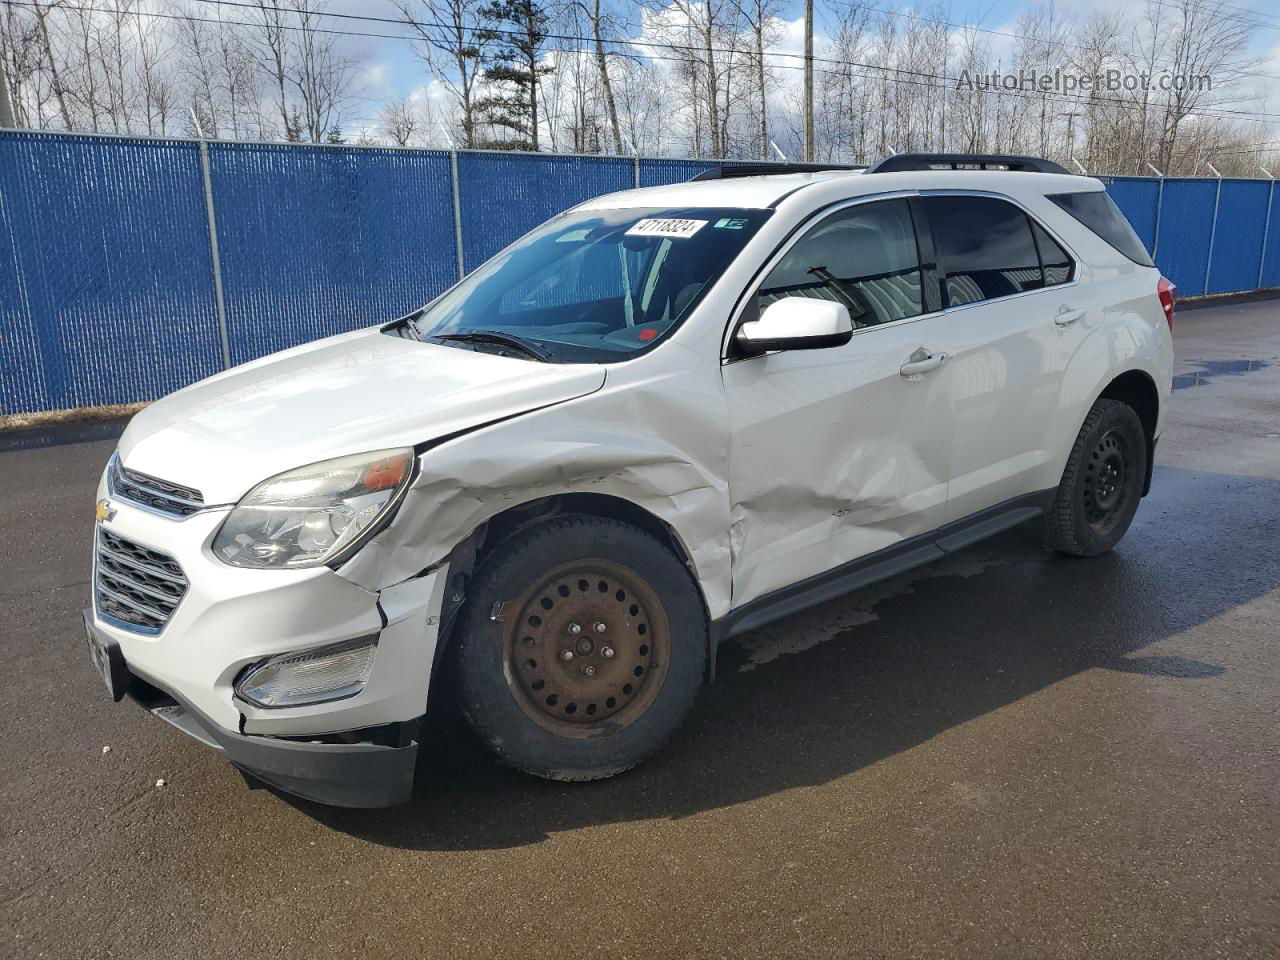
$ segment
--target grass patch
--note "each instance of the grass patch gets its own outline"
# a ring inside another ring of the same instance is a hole
[[[4,415],[0,416],[0,431],[33,428],[84,422],[88,423],[114,420],[127,419],[145,407],[147,403],[122,404],[51,411]]]

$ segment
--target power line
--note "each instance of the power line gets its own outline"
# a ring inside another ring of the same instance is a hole
[[[1211,156],[1234,156],[1252,153],[1262,152],[1262,148],[1270,146],[1274,148],[1276,145],[1280,145],[1280,140],[1271,140],[1267,141],[1261,141],[1251,145],[1230,150],[1213,150],[1209,151]],[[1277,152],[1273,149],[1266,152]]]
[[[967,30],[1005,38],[1021,40],[1071,50],[1089,52],[1089,48],[1059,40],[1027,36],[1027,35],[981,27],[971,24],[962,24],[921,15],[855,3],[844,0],[832,0],[830,1],[852,10],[865,10],[901,18],[915,20],[960,30]],[[1280,80],[1280,74],[1241,70],[1236,73],[1243,76]],[[1136,59],[1145,55],[1131,50],[1116,50],[1117,54]],[[1153,62],[1176,63],[1168,58],[1153,58]],[[1279,25],[1271,29],[1280,29]]]
[[[519,37],[520,31],[472,27],[406,18],[393,18],[370,15],[313,11],[314,15],[337,19],[449,30],[461,30],[473,33],[483,31]],[[961,78],[952,76],[828,57],[814,56],[813,61],[844,67],[850,66],[878,71],[880,75],[857,74],[867,79],[885,79],[882,72],[891,70],[894,74],[959,83]],[[654,47],[692,54],[708,52],[708,47],[648,40],[608,39],[605,43],[649,49]],[[261,4],[240,0],[197,0],[207,5],[288,13],[298,13],[290,8],[268,3]],[[1280,113],[1237,110],[1225,107],[1207,107],[1195,113],[1228,118],[1238,116],[1256,119],[1280,119]],[[980,90],[975,92],[1028,97],[1052,102],[1079,103],[1079,98],[1054,98],[1025,91],[993,90]],[[546,38],[586,43],[594,42],[594,38],[579,35],[547,33]],[[1095,102],[1110,102],[1129,109],[1143,109],[1122,98],[1097,96],[1090,98]],[[805,60],[805,54],[768,50],[767,56]],[[744,52],[740,49],[711,47],[710,52],[739,57]],[[802,65],[773,64],[776,68],[803,69]],[[685,59],[659,57],[649,54],[650,58],[660,60]],[[891,82],[908,82],[896,77]],[[935,87],[946,89],[945,85],[929,84]],[[942,21],[935,21],[951,26],[960,26]],[[418,39],[401,35],[399,39]],[[838,75],[840,71],[821,71]]]
[[[815,72],[925,88],[956,91],[961,78],[948,75],[834,58],[813,57],[818,62],[875,71],[870,74],[814,67]],[[1130,101],[1115,97],[1091,96],[1088,100],[1078,97],[1052,96],[1044,92],[973,87],[967,92],[1077,106],[1087,102],[1112,104],[1129,112],[1150,112]],[[690,57],[661,56],[651,51],[656,48],[695,54],[706,52],[706,47],[630,39],[608,39],[604,43],[640,48],[645,59],[685,63]],[[285,24],[278,24],[279,28],[294,31],[309,31],[317,34],[414,42],[420,40],[419,36]],[[129,14],[156,19],[258,28],[264,24],[248,21],[134,10]],[[1280,114],[1207,106],[1192,113],[1219,119],[1250,118],[1256,120],[1280,120]],[[342,19],[450,29],[456,29],[452,25],[421,21],[407,21],[372,16],[313,11],[314,15]],[[198,0],[203,3],[220,6],[293,12],[288,8],[267,4],[260,6],[238,0]],[[62,3],[55,7],[43,7],[47,11],[105,13],[119,13],[108,8]],[[547,38],[587,43],[595,38],[565,34],[547,34]],[[33,0],[4,0],[10,6],[41,7]],[[768,57],[803,58],[802,54],[766,50]],[[739,56],[745,52],[740,49],[712,48],[711,52]],[[804,70],[802,64],[775,64],[774,69]],[[516,35],[518,31],[493,30],[488,32]],[[464,27],[467,32],[476,32],[482,28]],[[932,79],[951,83],[930,83]]]
[[[1242,12],[1237,14],[1227,13],[1222,14],[1223,18],[1237,21],[1244,25],[1259,27],[1263,29],[1280,30],[1280,24],[1267,23],[1242,15],[1246,13],[1258,16],[1257,12],[1249,9],[1226,3],[1218,2],[1219,13],[1224,8]],[[1185,12],[1184,6],[1180,3],[1170,2],[1170,0],[1148,0],[1150,3],[1179,12]]]

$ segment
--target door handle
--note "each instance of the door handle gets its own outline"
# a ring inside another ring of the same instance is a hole
[[[1054,316],[1054,323],[1059,326],[1067,326],[1083,318],[1085,314],[1084,308],[1073,309],[1063,304]]]
[[[903,377],[912,378],[917,378],[921,375],[939,368],[949,359],[947,353],[924,354],[924,350],[917,350],[900,369],[900,373]]]

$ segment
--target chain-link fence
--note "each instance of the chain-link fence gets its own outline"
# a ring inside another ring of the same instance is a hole
[[[605,192],[682,181],[719,163],[688,160],[193,141],[3,131],[0,142],[0,415],[151,400],[221,369],[295,344],[400,316],[429,300],[518,236],[565,208]],[[1267,181],[1110,178],[1107,187],[1183,295],[1239,291],[1280,284],[1280,243],[1270,241],[1275,190]]]

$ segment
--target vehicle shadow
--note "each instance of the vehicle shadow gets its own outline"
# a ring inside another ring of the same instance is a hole
[[[551,784],[508,770],[490,759],[451,710],[427,723],[413,803],[376,811],[340,810],[297,800],[287,801],[331,828],[380,844],[410,849],[457,850],[511,847],[536,843],[559,831],[629,820],[678,818],[845,776],[1085,670],[1098,668],[1172,679],[1213,681],[1222,667],[1175,655],[1135,653],[1280,587],[1280,480],[1162,469],[1126,540],[1115,553],[1090,560],[1060,557],[1043,549],[1031,529],[1017,529],[956,556],[974,561],[956,571],[943,563],[849,595],[765,629],[790,648],[813,646],[767,660],[773,640],[760,631],[720,650],[718,681],[705,691],[689,720],[663,751],[644,766],[612,780],[588,784]]]

